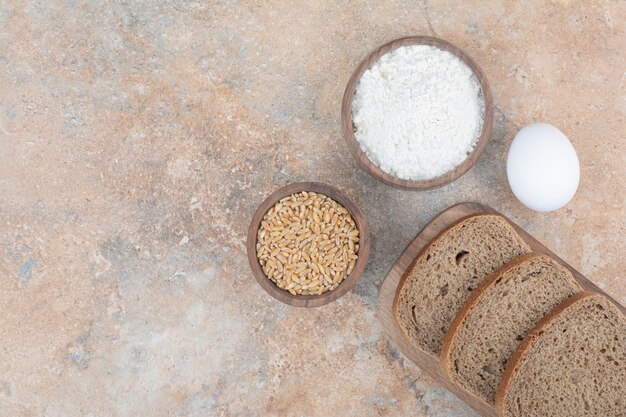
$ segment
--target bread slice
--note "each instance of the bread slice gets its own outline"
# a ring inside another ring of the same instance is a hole
[[[537,323],[541,319],[564,300],[583,290],[573,277],[570,271],[551,258],[544,255],[531,253],[520,256],[501,268],[484,281],[478,289],[473,292],[455,318],[444,339],[441,357],[442,368],[452,380],[472,394],[494,405],[496,390],[509,359],[521,341]]]
[[[502,216],[487,214],[479,214],[462,219],[443,232],[424,248],[404,274],[399,284],[394,301],[394,313],[396,321],[407,338],[418,347],[430,355],[439,356],[444,336],[458,311],[470,294],[487,276],[512,259],[522,254],[530,252],[530,248]]]
[[[510,360],[496,395],[496,407],[500,415],[506,417],[599,417],[624,417],[626,413],[626,317],[611,301],[601,294],[591,293],[580,293],[566,300],[541,321],[520,345]]]

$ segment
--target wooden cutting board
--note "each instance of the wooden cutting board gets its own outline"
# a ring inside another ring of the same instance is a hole
[[[421,250],[441,232],[460,219],[467,216],[481,213],[502,214],[491,208],[478,203],[462,203],[449,208],[430,221],[408,246],[386,276],[379,291],[377,316],[387,336],[392,340],[402,353],[436,380],[468,404],[484,417],[498,417],[494,407],[480,399],[466,392],[448,380],[440,367],[439,362],[413,346],[405,337],[393,318],[392,307],[398,284],[403,274]],[[607,294],[603,291],[534,238],[512,222],[516,230],[535,252],[546,254],[557,260],[570,270],[575,278],[584,290]],[[626,309],[612,298],[611,300],[626,314]]]

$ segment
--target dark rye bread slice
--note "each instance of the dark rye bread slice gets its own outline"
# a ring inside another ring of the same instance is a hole
[[[520,256],[501,268],[484,281],[471,295],[452,323],[444,339],[441,356],[441,366],[451,379],[472,394],[494,405],[496,390],[509,359],[521,341],[537,323],[541,319],[564,300],[583,290],[573,277],[570,271],[551,258],[544,255],[531,253]]]
[[[530,252],[530,248],[502,216],[488,214],[481,214],[464,218],[444,231],[425,247],[405,273],[400,281],[394,302],[394,314],[396,321],[407,338],[415,345],[430,355],[439,356],[444,336],[458,311],[470,294],[487,276],[512,259],[522,254]]]
[[[520,345],[509,362],[496,395],[496,409],[502,417],[599,417],[626,417],[626,317],[607,297],[596,293],[580,293],[566,300],[541,321]]]

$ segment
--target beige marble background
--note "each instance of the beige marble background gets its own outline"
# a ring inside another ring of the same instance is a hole
[[[405,246],[431,217],[454,203],[474,199],[501,210],[621,302],[625,304],[626,50],[626,3],[622,1],[330,1],[161,1],[34,1],[0,0],[0,391],[0,416],[474,416],[473,412],[421,372],[386,341],[375,318],[377,286]],[[454,184],[427,192],[410,192],[389,188],[358,169],[340,135],[340,100],[351,71],[373,48],[396,37],[431,33],[463,47],[483,67],[493,87],[497,107],[494,137],[476,166]],[[271,299],[256,285],[245,261],[244,242],[249,220],[259,202],[275,188],[299,180],[321,180],[345,190],[362,207],[371,224],[373,243],[369,266],[352,294],[333,304],[310,310],[290,308]],[[552,122],[569,136],[579,154],[582,172],[579,191],[568,207],[548,215],[527,210],[513,198],[505,178],[506,151],[518,128],[532,121]]]

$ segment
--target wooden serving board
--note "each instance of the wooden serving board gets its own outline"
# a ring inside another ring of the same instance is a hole
[[[386,276],[379,291],[377,316],[388,338],[392,340],[404,355],[425,371],[433,378],[468,404],[484,417],[498,417],[494,407],[480,399],[470,394],[448,380],[445,376],[438,361],[415,347],[407,340],[393,317],[392,307],[399,281],[412,262],[425,246],[435,238],[438,234],[457,221],[466,216],[482,213],[502,214],[491,208],[478,203],[460,203],[442,212],[429,223],[424,228],[408,246]],[[560,262],[571,271],[574,277],[584,290],[597,292],[608,295],[538,241],[515,224],[511,222],[516,230],[535,252],[548,255]],[[626,309],[617,302],[611,299],[625,315]]]

